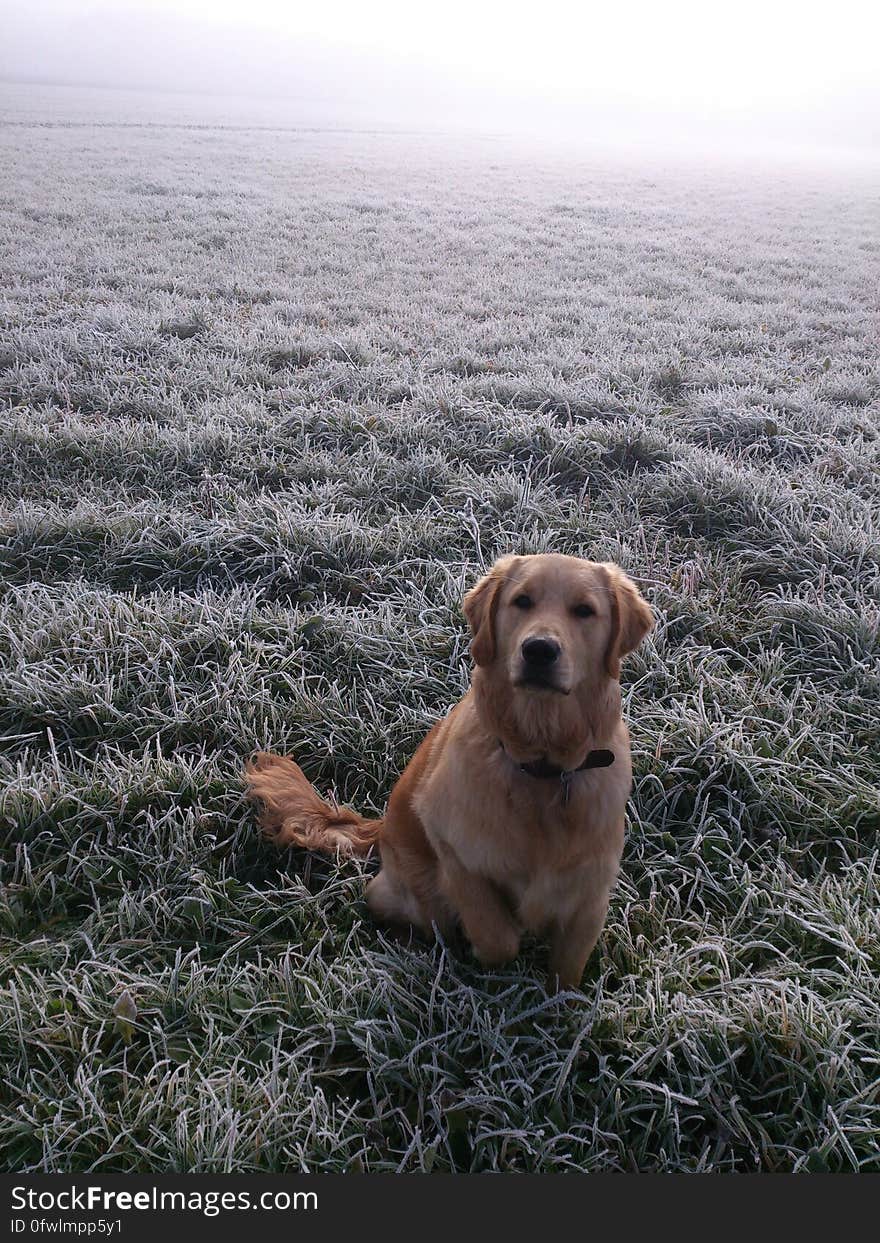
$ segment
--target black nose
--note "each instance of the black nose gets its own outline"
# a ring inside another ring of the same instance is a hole
[[[527,664],[534,667],[545,667],[554,663],[560,655],[560,645],[554,640],[547,638],[529,638],[523,641],[521,650],[524,659]]]

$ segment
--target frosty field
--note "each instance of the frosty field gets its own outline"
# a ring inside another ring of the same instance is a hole
[[[880,1170],[880,928],[877,867],[880,820],[880,391],[876,292],[880,285],[880,176],[869,168],[720,165],[518,149],[506,138],[305,129],[173,112],[150,121],[122,100],[71,108],[37,88],[0,88],[0,679],[0,980],[0,1153],[6,1170],[267,1171]],[[458,601],[486,562],[506,551],[561,551],[620,562],[654,606],[657,630],[623,670],[636,773],[621,881],[581,994],[547,996],[541,946],[530,944],[512,969],[486,973],[458,947],[398,943],[371,926],[360,898],[364,869],[264,847],[242,796],[241,761],[255,747],[293,752],[320,789],[376,812],[423,734],[468,684],[467,636]]]

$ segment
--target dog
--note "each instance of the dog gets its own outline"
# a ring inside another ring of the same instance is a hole
[[[382,820],[371,820],[322,800],[294,761],[262,752],[245,769],[250,796],[262,804],[261,828],[278,846],[293,845],[329,854],[365,855],[378,846],[382,869],[367,885],[366,902],[377,921],[448,937],[460,926],[480,963],[493,968],[516,958],[525,931],[550,939],[550,980],[561,989],[576,988],[603,928],[623,849],[625,808],[632,782],[629,732],[621,718],[620,663],[654,626],[651,608],[619,566],[558,554],[503,556],[464,597],[463,610],[471,630],[474,668],[469,691],[429,732],[394,787]]]

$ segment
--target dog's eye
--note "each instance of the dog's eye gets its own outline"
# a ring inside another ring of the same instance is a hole
[[[527,594],[521,593],[512,600],[512,604],[517,608],[525,610],[530,609],[533,605],[533,601]]]
[[[574,607],[573,610],[574,615],[580,618],[587,618],[593,615],[595,611],[589,604],[581,604]]]

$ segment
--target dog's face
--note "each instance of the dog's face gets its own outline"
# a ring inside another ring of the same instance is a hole
[[[618,679],[621,657],[636,647],[653,624],[652,612],[630,579],[612,563],[597,563],[557,554],[502,558],[465,597],[464,610],[473,631],[472,655],[478,666],[494,665],[511,687],[528,695],[567,696],[586,684],[594,685],[603,678]]]

